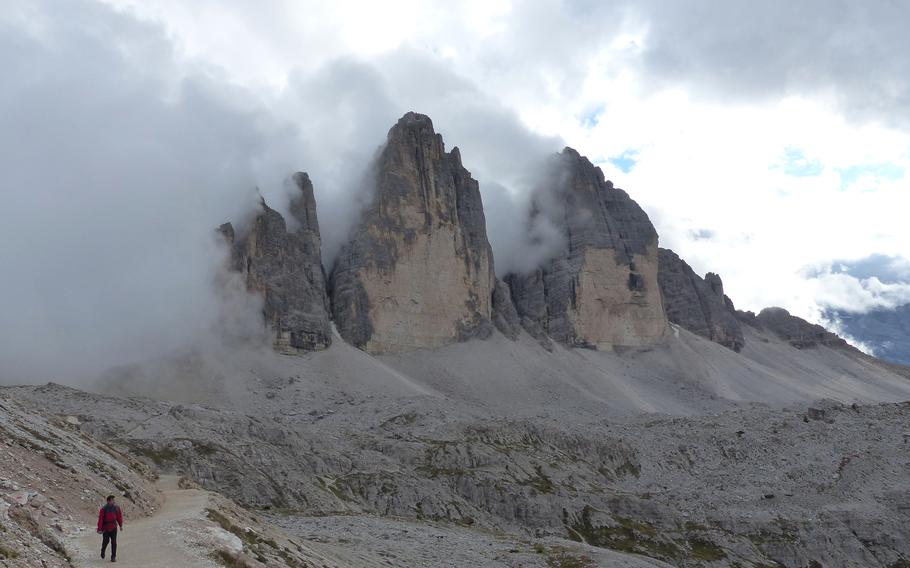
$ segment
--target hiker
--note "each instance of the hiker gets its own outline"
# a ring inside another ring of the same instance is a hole
[[[116,562],[118,524],[120,530],[123,530],[123,522],[122,511],[115,503],[115,498],[113,494],[106,497],[106,504],[100,509],[98,521],[97,532],[103,535],[101,551],[101,559],[105,558],[105,554],[109,541],[111,546],[111,562]]]

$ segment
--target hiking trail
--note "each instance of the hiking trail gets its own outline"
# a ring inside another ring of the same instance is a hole
[[[189,543],[187,539],[205,528],[209,523],[206,519],[206,510],[210,505],[210,493],[196,489],[178,489],[177,476],[163,476],[157,484],[165,499],[162,506],[152,516],[132,520],[128,506],[124,506],[124,530],[118,534],[118,546],[117,565],[134,568],[185,568],[190,566],[204,568],[215,568],[220,566],[207,556],[209,551]],[[103,561],[100,557],[101,536],[95,533],[96,518],[86,518],[86,532],[72,538],[68,544],[72,554],[73,565],[79,568],[110,564],[110,549]]]

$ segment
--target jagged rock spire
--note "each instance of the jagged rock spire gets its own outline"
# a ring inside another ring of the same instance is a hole
[[[245,234],[238,235],[229,222],[220,229],[231,245],[231,267],[244,276],[247,289],[263,296],[263,316],[275,333],[276,346],[283,349],[316,350],[328,347],[331,343],[330,313],[320,249],[321,243],[313,187],[306,173],[298,173],[290,178],[295,192],[290,202],[290,211],[294,219],[290,229],[281,214],[261,200],[261,210]]]
[[[542,266],[528,274],[511,275],[508,279],[521,322],[529,332],[539,338],[549,337],[566,345],[604,349],[624,345],[645,345],[655,343],[664,335],[667,323],[662,309],[657,279],[657,234],[645,212],[623,191],[604,179],[602,171],[573,149],[566,147],[555,162],[556,169],[548,187],[543,188],[533,215],[547,215],[564,237],[563,247]]]
[[[478,183],[463,166],[457,148],[447,153],[441,135],[436,133],[429,117],[409,111],[389,131],[386,143],[376,161],[372,181],[375,185],[373,202],[363,215],[350,240],[342,249],[331,275],[332,310],[338,330],[347,341],[373,354],[439,347],[451,343],[489,334],[494,275],[492,252],[487,238],[485,221]]]
[[[716,273],[707,273],[704,279],[697,275],[687,263],[670,249],[660,249],[658,277],[664,309],[670,321],[688,330],[725,346],[737,352],[741,350],[745,343],[742,327],[736,316],[732,301],[724,294],[722,281]]]

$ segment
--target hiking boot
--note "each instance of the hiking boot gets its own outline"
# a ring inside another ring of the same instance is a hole
[[[100,555],[103,560],[105,557],[105,553],[103,550]]]

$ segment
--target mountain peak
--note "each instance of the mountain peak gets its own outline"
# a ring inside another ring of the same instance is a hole
[[[408,112],[391,128],[386,145],[378,157],[375,169],[373,203],[364,213],[349,242],[344,246],[331,276],[333,314],[340,333],[349,342],[370,352],[383,353],[437,347],[489,333],[494,282],[493,261],[478,183],[462,165],[460,151],[445,152],[442,136],[434,132],[431,120],[426,115]]]

